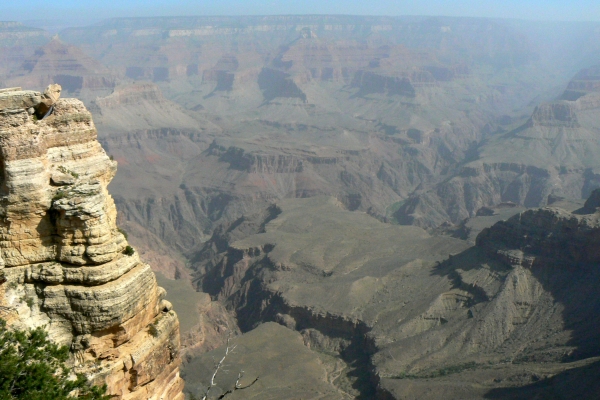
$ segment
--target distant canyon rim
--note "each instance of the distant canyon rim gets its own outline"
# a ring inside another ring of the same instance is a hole
[[[226,398],[327,398],[434,399],[593,398],[600,395],[598,269],[598,215],[600,178],[600,24],[441,17],[284,16],[115,18],[87,27],[68,28],[55,35],[19,23],[0,22],[0,87],[34,89],[8,105],[2,111],[2,155],[7,219],[15,203],[26,221],[39,211],[13,196],[21,190],[46,192],[38,208],[78,218],[78,211],[50,194],[58,185],[80,185],[73,175],[52,167],[35,178],[11,170],[11,136],[19,123],[32,132],[42,126],[59,131],[67,153],[63,167],[80,175],[98,169],[99,183],[88,183],[72,196],[102,196],[108,221],[101,237],[113,241],[115,261],[91,259],[90,263],[121,263],[127,242],[136,250],[131,271],[141,271],[152,313],[125,306],[137,319],[130,337],[112,340],[129,347],[155,318],[164,322],[154,346],[180,347],[176,311],[181,322],[182,372],[188,395],[201,396],[229,337],[237,344],[230,374],[221,374],[211,396],[219,396],[234,385],[238,370],[245,370],[242,386],[260,376],[248,389],[232,391]],[[48,250],[44,230],[37,229],[43,249],[31,245],[20,262],[10,261],[28,229],[23,223],[21,234],[9,227],[0,252],[20,291],[41,300],[31,308],[41,323],[49,318],[57,338],[66,342],[119,326],[115,321],[72,335],[66,327],[73,318],[44,300],[55,283],[56,265],[85,265],[88,256],[77,253],[79,234],[63,235],[61,246],[71,246],[68,257]],[[182,396],[175,352],[147,361],[153,365],[169,365],[169,374],[141,373],[127,389],[115,379],[118,396],[157,395]],[[60,84],[62,92],[52,121],[23,99],[39,96],[49,84]],[[158,283],[168,289],[166,300],[145,263],[158,275]],[[91,247],[99,239],[82,228]],[[55,264],[24,268],[34,261]],[[72,150],[85,143],[96,150]],[[47,150],[53,161],[59,150]]]

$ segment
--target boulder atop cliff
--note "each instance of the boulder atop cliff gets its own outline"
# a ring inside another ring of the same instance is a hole
[[[12,88],[0,89],[0,110],[15,110],[24,109],[30,114],[35,113],[37,118],[40,119],[48,115],[54,104],[58,101],[62,89],[60,85],[56,84],[50,84],[43,93],[29,90],[23,90],[19,87]]]

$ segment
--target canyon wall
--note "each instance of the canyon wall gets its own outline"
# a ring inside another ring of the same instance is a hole
[[[402,223],[428,227],[438,226],[447,220],[456,223],[466,218],[474,216],[480,207],[496,205],[503,202],[511,202],[528,207],[546,206],[549,195],[570,198],[586,198],[599,184],[598,146],[597,137],[600,126],[598,111],[600,107],[600,96],[592,90],[575,100],[559,100],[537,106],[528,120],[522,125],[508,132],[491,135],[480,143],[474,151],[474,155],[466,159],[455,175],[423,191],[415,191],[397,211],[396,219]],[[570,88],[578,82],[577,77],[569,84]],[[564,96],[570,96],[570,89],[566,89]],[[590,78],[589,83],[599,83]]]
[[[0,22],[0,86],[4,87],[7,83],[5,81],[7,75],[12,70],[22,64],[24,60],[40,46],[47,42],[49,38],[49,33],[41,29],[29,27],[25,26],[19,22]]]
[[[149,266],[143,262],[116,225],[117,209],[106,187],[115,175],[117,163],[109,158],[97,140],[97,133],[90,114],[81,101],[74,99],[59,99],[61,86],[52,85],[43,93],[12,88],[0,92],[0,303],[7,312],[3,316],[11,325],[22,328],[46,327],[52,340],[71,347],[74,370],[84,373],[94,384],[108,384],[108,394],[120,399],[183,399],[183,382],[179,375],[179,321]]]

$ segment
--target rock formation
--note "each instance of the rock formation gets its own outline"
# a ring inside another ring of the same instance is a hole
[[[598,241],[600,237],[600,229],[599,216],[596,212],[596,207],[600,193],[598,189],[593,192],[583,208],[579,210],[583,215],[573,214],[559,208],[550,207],[528,210],[518,214],[507,220],[496,223],[493,227],[484,229],[477,237],[477,246],[486,249],[491,256],[499,259],[510,265],[516,265],[529,267],[536,266],[576,266],[600,263],[600,254],[598,250]]]
[[[0,22],[0,86],[4,87],[8,84],[4,80],[9,73],[16,68],[22,65],[23,61],[39,47],[48,41],[50,34],[42,29],[29,27],[23,25],[19,22]]]
[[[183,382],[179,376],[179,322],[149,266],[141,261],[116,225],[116,207],[106,187],[116,173],[116,163],[109,158],[96,138],[96,130],[90,114],[78,99],[59,99],[61,86],[51,85],[44,94],[17,88],[0,91],[0,260],[0,303],[10,324],[21,327],[45,326],[54,341],[70,346],[76,371],[85,373],[94,384],[108,384],[108,394],[120,399],[183,399]]]
[[[244,392],[245,398],[297,398],[273,393],[293,393],[304,388],[310,379],[301,365],[288,366],[306,377],[303,386],[281,385],[275,366],[262,367],[294,347],[286,345],[277,347],[279,332],[269,332],[263,323],[272,321],[300,333],[315,363],[325,352],[347,368],[342,373],[325,359],[321,365],[337,372],[327,381],[344,393],[326,398],[432,399],[595,398],[600,391],[599,347],[600,301],[596,293],[600,279],[598,243],[600,238],[600,213],[595,212],[600,191],[595,192],[584,208],[575,213],[556,207],[517,212],[517,207],[505,207],[518,213],[493,225],[492,216],[474,217],[489,220],[474,244],[442,236],[431,236],[419,227],[385,225],[362,213],[345,211],[331,198],[290,199],[277,203],[252,235],[251,221],[243,221],[207,242],[205,257],[196,263],[198,284],[235,311],[242,332],[272,334],[270,353],[261,355],[253,338],[240,339],[246,353],[264,361],[240,357],[238,361],[251,378],[260,374],[262,382]],[[210,369],[210,357],[204,356],[184,366],[187,376]],[[324,397],[332,389],[322,384],[324,374],[310,386]],[[198,384],[191,377],[190,388]],[[495,210],[502,219],[502,208]]]
[[[578,98],[574,100],[559,100],[538,105],[525,123],[513,130],[487,138],[480,143],[475,151],[476,156],[466,160],[457,170],[455,175],[425,190],[415,191],[397,212],[396,218],[403,223],[427,227],[435,227],[446,221],[457,223],[465,218],[474,216],[480,207],[491,206],[508,201],[527,207],[546,206],[548,195],[576,199],[586,198],[600,183],[598,156],[600,151],[597,140],[597,134],[600,124],[598,113],[600,106],[600,93],[593,91],[592,75],[587,93],[580,91],[575,97],[573,89],[582,77],[592,73],[592,69],[580,72],[569,85],[562,98]]]
[[[183,112],[180,106],[164,98],[163,93],[152,83],[135,83],[133,84],[117,86],[108,96],[98,97],[90,103],[89,110],[93,113],[96,124],[102,126],[105,137],[108,133],[125,132],[135,130],[147,130],[161,128],[168,128],[176,130],[184,130],[193,131],[198,130],[198,121]]]
[[[23,59],[21,67],[9,75],[8,84],[19,85],[45,86],[53,82],[60,84],[65,92],[72,94],[85,95],[85,100],[109,93],[116,83],[114,75],[110,70],[87,55],[80,49],[62,42],[57,35],[42,47],[37,48],[33,54]]]
[[[587,69],[584,69],[577,74],[569,83],[565,91],[561,97],[564,100],[576,100],[583,96],[592,92],[596,92],[600,91],[600,66],[597,65]]]

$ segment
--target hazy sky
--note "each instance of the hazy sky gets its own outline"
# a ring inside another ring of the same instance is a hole
[[[0,0],[0,20],[21,20],[63,18],[78,19],[99,19],[118,16],[198,15],[283,14],[344,14],[367,15],[433,15],[516,18],[540,20],[587,20],[600,21],[600,0],[395,0],[365,0],[361,1],[341,0],[302,0],[298,1],[282,0],[147,0]]]

